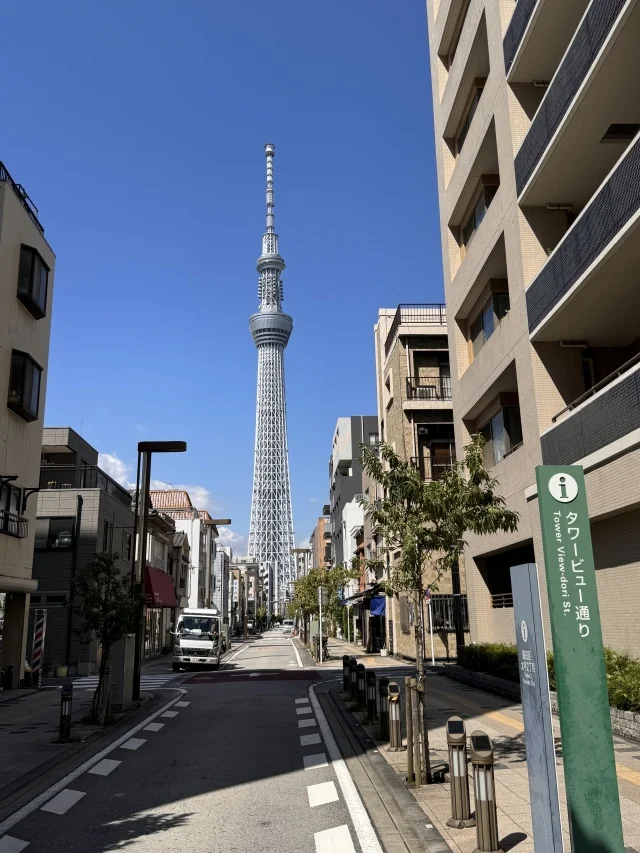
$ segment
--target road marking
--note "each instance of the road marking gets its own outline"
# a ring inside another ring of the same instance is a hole
[[[299,715],[311,714],[313,710],[309,707],[298,707],[300,708],[296,708],[296,712],[298,716]]]
[[[190,705],[190,701],[181,701],[176,703],[175,707],[180,708],[184,708],[189,706]]]
[[[316,853],[355,853],[355,849],[347,824],[324,831],[314,833]]]
[[[174,718],[180,713],[177,711],[168,711],[161,714],[162,719],[163,718]]]
[[[252,674],[251,672],[249,677],[259,677],[260,673],[256,672],[253,672]]]
[[[308,704],[310,700],[306,697],[304,698],[296,698],[295,700],[295,704]]]
[[[136,750],[145,743],[146,743],[146,739],[136,738],[131,738],[120,745],[120,748],[125,749],[132,750]]]
[[[11,836],[5,835],[0,840],[0,853],[19,853],[29,845],[29,842]]]
[[[359,841],[362,853],[383,853],[382,849],[362,801],[339,750],[323,711],[315,694],[314,685],[309,687],[309,695],[318,720],[323,737],[346,804]],[[319,852],[323,848],[318,848],[317,833],[316,835],[316,848]]]
[[[315,807],[340,800],[334,781],[327,782],[311,785],[307,787],[309,803],[310,807]]]
[[[108,775],[117,767],[122,763],[120,760],[108,759],[104,759],[88,771],[89,774],[104,776]]]
[[[41,810],[59,815],[65,814],[71,807],[87,794],[84,792],[68,789],[63,789],[58,795],[42,806]]]
[[[297,648],[295,644],[291,638],[290,642],[294,650],[296,657],[297,663],[299,668],[303,668],[303,665]]]
[[[143,731],[147,731],[156,732],[162,729],[165,725],[164,723],[160,723],[154,722],[144,727]]]
[[[315,719],[304,719],[298,721],[298,728],[300,729],[304,728],[313,727],[317,724]]]
[[[300,735],[300,746],[307,746],[321,743],[321,739],[319,733],[315,733],[307,735]]]
[[[328,766],[327,757],[325,753],[321,753],[308,755],[303,756],[304,769],[313,769]]]
[[[82,775],[119,747],[133,735],[140,731],[159,716],[162,712],[171,707],[186,693],[185,689],[175,688],[178,695],[172,699],[155,712],[118,738],[112,743],[69,773],[63,778],[37,796],[0,823],[0,837],[18,823]]]

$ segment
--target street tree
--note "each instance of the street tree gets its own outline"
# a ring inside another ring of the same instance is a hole
[[[307,624],[309,617],[319,613],[318,596],[320,587],[324,586],[327,591],[327,604],[323,611],[323,616],[329,619],[330,633],[335,634],[335,625],[342,620],[342,591],[349,581],[358,578],[360,573],[359,565],[350,566],[340,565],[332,567],[311,568],[307,574],[294,583],[294,602],[303,615],[305,635],[305,643],[307,639]]]
[[[92,718],[102,725],[110,718],[110,692],[111,652],[114,645],[132,631],[137,610],[137,603],[131,594],[131,577],[124,575],[116,563],[119,558],[117,554],[99,553],[78,570],[72,586],[72,596],[68,605],[81,620],[80,626],[74,631],[84,643],[95,639],[101,648],[101,661],[98,687],[94,695],[92,710]]]

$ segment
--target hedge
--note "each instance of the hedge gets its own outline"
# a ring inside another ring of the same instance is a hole
[[[619,710],[640,713],[640,661],[626,653],[620,653],[605,647],[604,654],[610,706]],[[517,648],[513,645],[494,643],[469,644],[459,650],[458,664],[466,669],[482,672],[514,682],[519,682],[519,673]],[[553,653],[548,651],[547,657],[550,687],[552,691],[556,689],[555,669]]]

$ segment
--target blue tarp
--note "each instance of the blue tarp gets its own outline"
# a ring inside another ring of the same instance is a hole
[[[386,596],[376,596],[371,598],[370,605],[370,616],[381,616],[385,615],[386,609]]]

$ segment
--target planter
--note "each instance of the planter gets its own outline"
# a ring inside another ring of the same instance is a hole
[[[63,678],[67,677],[68,671],[68,665],[60,666],[55,667],[55,678]]]

